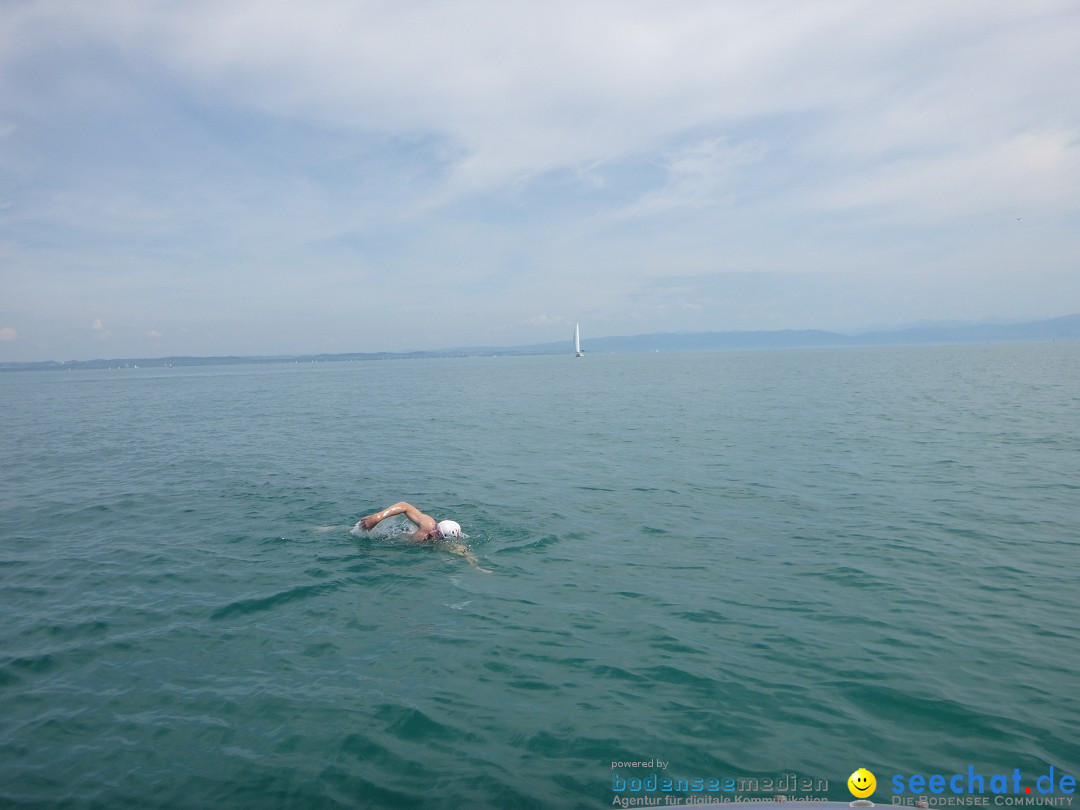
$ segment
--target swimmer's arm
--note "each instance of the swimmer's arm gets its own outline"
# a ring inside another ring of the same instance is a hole
[[[401,501],[379,512],[363,517],[360,521],[361,527],[366,530],[370,530],[387,518],[398,515],[403,514],[419,528],[425,515],[409,503]]]
[[[469,551],[467,547],[460,543],[449,546],[448,550],[453,553],[463,557],[472,565],[482,572],[487,573],[492,573],[491,570],[481,567],[477,558]]]

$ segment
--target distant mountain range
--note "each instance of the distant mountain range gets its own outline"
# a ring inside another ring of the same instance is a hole
[[[1080,313],[1048,320],[1009,324],[949,325],[923,325],[851,335],[819,330],[742,331],[686,333],[660,333],[631,336],[595,338],[583,341],[583,349],[590,353],[668,352],[719,349],[758,349],[984,343],[1070,341],[1080,340]],[[0,362],[0,371],[185,366],[342,361],[490,355],[536,355],[571,353],[571,340],[515,347],[472,347],[434,351],[325,354],[296,356],[245,356],[100,359],[87,361]]]
[[[583,348],[596,352],[672,351],[739,348],[835,347],[1048,341],[1059,340],[1080,340],[1080,313],[1050,320],[1012,324],[950,325],[923,325],[849,335],[821,330],[745,331],[693,333],[663,333],[625,337],[600,338],[583,342]],[[566,342],[555,344],[559,351],[566,351]]]

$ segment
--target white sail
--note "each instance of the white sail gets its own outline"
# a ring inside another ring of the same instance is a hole
[[[583,357],[584,354],[581,349],[580,342],[580,331],[579,324],[575,323],[574,345],[575,357]]]

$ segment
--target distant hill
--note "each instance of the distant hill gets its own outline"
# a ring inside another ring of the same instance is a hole
[[[706,350],[711,349],[748,349],[867,346],[1080,340],[1080,313],[1050,320],[1015,324],[946,325],[923,325],[892,330],[882,330],[850,335],[820,330],[742,331],[685,333],[657,333],[631,336],[592,338],[582,341],[586,352],[603,353]],[[497,353],[544,354],[569,352],[570,340],[558,342],[517,347],[512,349],[475,348],[460,351],[475,354]]]
[[[1048,320],[1011,324],[950,325],[924,325],[850,335],[819,330],[737,331],[722,332],[668,333],[596,338],[583,341],[583,348],[589,353],[615,353],[688,351],[718,349],[757,349],[982,343],[1068,341],[1080,340],[1080,313]],[[357,353],[292,356],[251,356],[134,358],[82,361],[0,362],[0,371],[186,366],[344,361],[490,355],[533,355],[570,353],[570,339],[564,341],[515,347],[476,347],[403,353]]]
[[[1034,341],[1075,340],[1080,339],[1080,313],[1048,320],[1013,324],[990,324],[959,326],[922,326],[892,331],[879,331],[866,333],[854,337],[861,345],[924,344],[931,343],[1020,342]]]

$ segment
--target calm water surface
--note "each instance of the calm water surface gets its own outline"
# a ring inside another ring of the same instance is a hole
[[[715,779],[795,774],[829,783],[819,795],[847,802],[846,776],[862,765],[878,774],[878,803],[889,803],[890,775],[920,773],[1080,773],[1080,586],[1080,344],[463,359],[3,374],[1,378],[0,611],[0,807],[609,807],[614,762],[660,758],[672,777]],[[369,536],[349,532],[359,517],[401,499],[460,522],[485,573],[445,548],[411,544],[391,521]],[[657,766],[617,772],[647,777]]]

